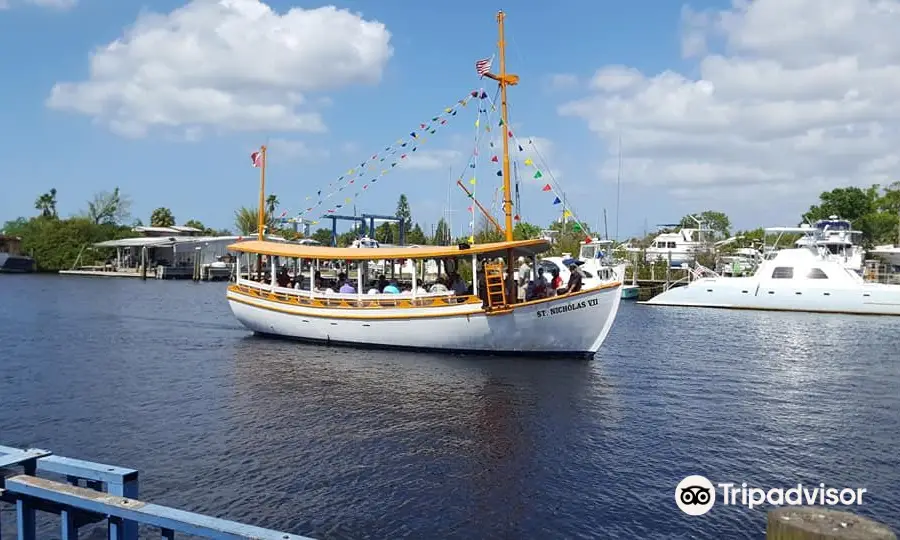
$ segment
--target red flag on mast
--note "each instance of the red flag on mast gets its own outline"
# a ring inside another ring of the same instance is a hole
[[[261,167],[262,163],[262,153],[259,151],[257,151],[252,153],[250,157],[251,157],[252,165],[253,167],[257,168]]]

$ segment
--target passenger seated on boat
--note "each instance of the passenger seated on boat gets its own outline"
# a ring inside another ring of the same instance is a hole
[[[550,270],[551,274],[551,280],[548,291],[548,296],[555,296],[562,287],[562,279],[559,274],[559,269],[555,267]]]
[[[378,276],[378,280],[376,286],[379,291],[384,291],[385,287],[389,284],[387,280],[383,274]]]
[[[323,281],[322,276],[320,271],[316,271],[315,273],[314,282],[314,288],[320,291],[323,286]]]
[[[345,279],[339,290],[340,294],[356,294],[356,289],[349,281]]]
[[[277,277],[277,282],[278,286],[286,288],[290,286],[291,279],[287,271],[286,267],[282,266],[279,270]]]
[[[444,293],[448,292],[448,288],[439,280],[430,287],[429,291],[432,293]]]
[[[392,279],[389,284],[384,287],[383,293],[390,294],[400,294],[400,290],[397,284],[397,280]]]
[[[456,295],[466,295],[468,292],[468,285],[461,278],[457,272],[452,272],[449,276],[451,287],[450,287]]]
[[[565,290],[565,293],[570,293],[579,292],[582,287],[582,276],[578,269],[577,265],[572,264],[569,266],[570,274],[568,284]]]

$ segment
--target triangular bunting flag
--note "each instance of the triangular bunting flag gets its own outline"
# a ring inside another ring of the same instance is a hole
[[[560,204],[562,202],[559,197],[556,197],[553,202],[552,204],[557,205],[555,204]]]
[[[549,184],[546,184],[542,189],[542,191],[551,191],[552,188],[551,187]]]
[[[516,214],[513,219],[516,221],[520,221],[521,219],[519,215],[517,214]]]
[[[541,171],[536,171],[536,172],[533,177],[535,179],[543,178],[542,177],[542,175]]]
[[[491,159],[492,162],[498,162],[499,160],[497,156],[493,156]]]
[[[498,170],[497,172],[497,176],[503,177],[502,176],[503,174],[501,170]]]
[[[532,166],[533,164],[533,162],[531,158],[526,158],[524,162],[525,165],[528,166]]]

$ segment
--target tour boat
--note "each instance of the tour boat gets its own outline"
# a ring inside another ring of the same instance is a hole
[[[619,277],[584,287],[579,291],[527,301],[519,301],[513,273],[519,256],[537,262],[538,256],[551,248],[549,239],[514,240],[508,138],[503,136],[502,170],[505,222],[504,241],[480,244],[472,242],[449,246],[379,246],[368,249],[332,247],[250,240],[228,246],[230,250],[239,253],[236,281],[227,288],[227,299],[237,320],[254,333],[366,348],[378,347],[494,354],[591,356],[597,352],[608,335],[620,305],[622,281]],[[472,281],[467,287],[454,290],[433,287],[428,291],[420,286],[428,261],[435,261],[451,275],[471,263]],[[398,293],[369,287],[370,265],[376,266],[387,260],[392,272],[413,262],[409,290]],[[518,83],[518,76],[506,72],[503,30],[504,12],[497,13],[499,32],[499,73],[479,69],[479,74],[497,82],[502,96],[501,119],[507,125],[507,87]],[[265,279],[253,279],[252,262],[256,263],[257,278],[262,278],[263,257],[274,271],[286,263],[298,270],[296,287],[281,286],[277,271]],[[338,263],[345,271],[344,286],[353,292],[341,292],[320,282],[319,269]],[[260,158],[260,220],[264,217],[265,146],[254,159]],[[260,237],[265,223],[259,222]]]

